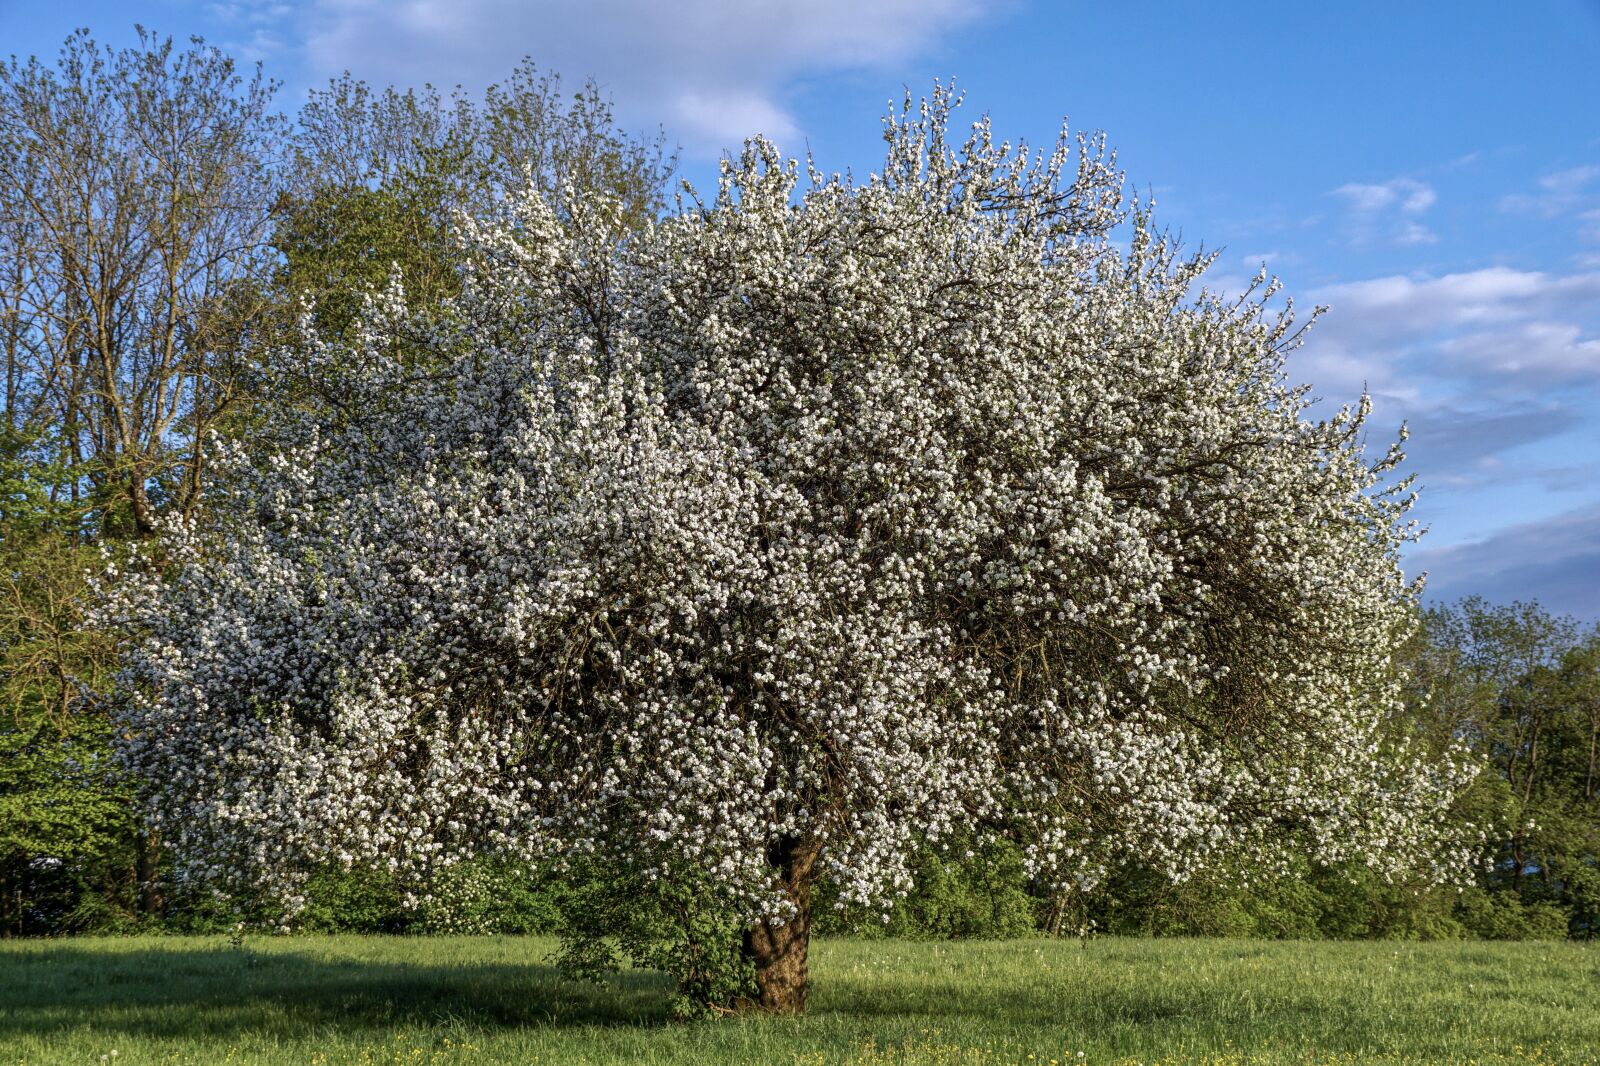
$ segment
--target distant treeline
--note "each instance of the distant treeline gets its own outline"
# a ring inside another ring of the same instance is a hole
[[[272,406],[332,400],[263,388],[300,316],[310,313],[324,337],[349,336],[366,295],[398,276],[408,303],[425,314],[456,291],[451,224],[522,184],[606,194],[639,223],[662,212],[673,160],[663,138],[625,133],[594,84],[573,93],[526,62],[478,99],[371,87],[346,75],[314,93],[292,116],[275,109],[275,84],[197,41],[185,49],[153,36],[126,50],[104,49],[84,31],[69,37],[55,63],[14,59],[0,66],[0,340],[5,363],[0,479],[0,936],[229,927],[242,917],[227,901],[189,896],[167,878],[161,842],[141,830],[110,758],[111,724],[97,699],[115,669],[116,643],[90,620],[94,583],[134,545],[154,542],[163,518],[202,508],[208,465],[220,443],[251,439]],[[1482,835],[1484,864],[1464,886],[1381,882],[1361,868],[1248,871],[1175,885],[1131,867],[1091,890],[1065,897],[1037,893],[1006,845],[953,842],[924,856],[917,888],[887,916],[819,908],[824,931],[963,937],[1101,932],[1316,937],[1592,936],[1599,915],[1600,635],[1529,605],[1494,606],[1471,600],[1425,613],[1418,637],[1394,654],[1410,696],[1390,725],[1440,754],[1457,744],[1483,771],[1453,815]],[[549,931],[591,903],[581,872],[553,880],[489,861],[454,870],[419,904],[377,872],[329,872],[314,881],[305,928],[383,931]]]

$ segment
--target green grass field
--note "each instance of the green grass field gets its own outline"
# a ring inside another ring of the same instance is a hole
[[[510,938],[261,938],[237,950],[219,937],[0,942],[0,1066],[16,1063],[502,1063],[825,1064],[1022,1064],[1032,1066],[1120,1063],[1600,1063],[1600,946],[1559,943],[1495,944],[1296,943],[1178,940],[1017,941],[997,943],[820,942],[813,950],[813,1009],[805,1018],[735,1018],[685,1027],[666,1020],[666,984],[653,974],[629,973],[605,989],[563,984],[544,963],[551,942]]]

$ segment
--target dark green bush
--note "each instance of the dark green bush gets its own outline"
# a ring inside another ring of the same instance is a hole
[[[416,910],[414,931],[429,933],[529,935],[558,933],[563,927],[562,906],[572,889],[567,879],[537,873],[522,864],[489,858],[484,858],[445,870],[430,889],[430,897]]]
[[[1477,887],[1462,891],[1456,907],[1457,918],[1472,937],[1493,940],[1528,940],[1561,939],[1567,937],[1571,916],[1566,909],[1553,902],[1541,900],[1525,901],[1518,893],[1511,891],[1487,891]]]
[[[1278,875],[1250,879],[1220,871],[1175,885],[1139,867],[1126,868],[1086,900],[1087,915],[1098,930],[1120,935],[1157,936],[1191,935],[1277,939],[1456,939],[1469,933],[1455,915],[1457,892],[1450,888],[1387,883],[1364,866],[1319,867],[1308,863]]]
[[[755,969],[742,953],[743,924],[733,917],[731,909],[693,869],[687,867],[666,878],[645,877],[621,866],[600,863],[570,870],[561,880],[560,908],[562,947],[555,961],[563,973],[578,980],[602,980],[624,964],[667,972],[678,984],[671,1010],[682,1021],[701,1017],[754,992]]]
[[[839,907],[837,887],[825,881],[818,887],[815,926],[817,933],[916,939],[1005,939],[1029,935],[1037,930],[1040,901],[1029,892],[1018,847],[1003,839],[979,840],[963,834],[941,848],[930,848],[920,856],[914,868],[915,884],[908,894],[890,909],[885,923],[883,912]]]
[[[305,888],[306,905],[296,918],[296,927],[311,932],[398,933],[407,931],[416,918],[403,906],[401,892],[391,876],[381,870],[357,867],[349,870],[334,868],[317,872]]]
[[[1566,896],[1571,902],[1569,918],[1569,936],[1581,939],[1600,939],[1600,868],[1590,862],[1574,864],[1562,873]]]
[[[571,890],[562,880],[536,874],[524,865],[486,857],[444,870],[408,904],[403,886],[385,871],[370,868],[330,869],[316,873],[305,888],[306,905],[296,918],[296,928],[311,932],[542,935],[561,931],[561,901]]]

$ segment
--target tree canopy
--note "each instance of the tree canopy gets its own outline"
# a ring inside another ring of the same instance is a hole
[[[1066,136],[1047,153],[994,142],[986,120],[950,141],[951,92],[889,115],[884,169],[863,182],[802,169],[759,138],[725,166],[716,195],[641,226],[621,200],[516,189],[495,218],[461,220],[461,286],[442,314],[413,315],[398,287],[370,301],[349,340],[308,334],[293,365],[339,369],[340,395],[280,412],[254,447],[231,454],[207,520],[172,524],[169,566],[122,583],[119,621],[137,636],[120,684],[126,760],[148,786],[146,809],[193,877],[237,877],[295,901],[298,872],[326,863],[375,863],[414,878],[484,852],[545,863],[605,863],[709,913],[733,914],[761,1007],[803,1008],[811,884],[827,871],[847,903],[881,903],[906,890],[915,849],[965,826],[1016,837],[1035,877],[1084,886],[1133,858],[1181,879],[1220,857],[1269,869],[1291,851],[1398,866],[1444,854],[1438,819],[1464,769],[1408,757],[1380,728],[1400,702],[1390,654],[1413,624],[1415,594],[1396,557],[1412,530],[1398,447],[1372,458],[1362,448],[1364,405],[1315,421],[1282,364],[1299,335],[1291,309],[1271,310],[1274,285],[1228,296],[1202,287],[1209,256],[1184,254],[1134,201],[1101,138]]]

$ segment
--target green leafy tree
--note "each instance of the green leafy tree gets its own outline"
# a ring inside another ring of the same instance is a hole
[[[1460,815],[1487,833],[1489,867],[1481,883],[1495,899],[1464,896],[1462,917],[1475,932],[1494,937],[1548,934],[1554,913],[1570,916],[1573,933],[1590,935],[1587,895],[1600,850],[1600,654],[1600,630],[1585,632],[1571,619],[1554,616],[1533,603],[1492,604],[1475,597],[1426,612],[1421,636],[1409,659],[1414,729],[1467,743],[1488,770],[1462,799]]]
[[[85,534],[93,520],[65,489],[76,481],[76,471],[61,462],[62,448],[43,435],[8,426],[0,429],[0,935],[91,927],[124,919],[138,903],[141,863],[149,854],[135,828],[128,796],[113,780],[109,760],[109,724],[102,715],[83,712],[78,696],[83,686],[102,683],[113,662],[113,645],[107,636],[83,624],[87,577],[97,569],[101,558]]]

